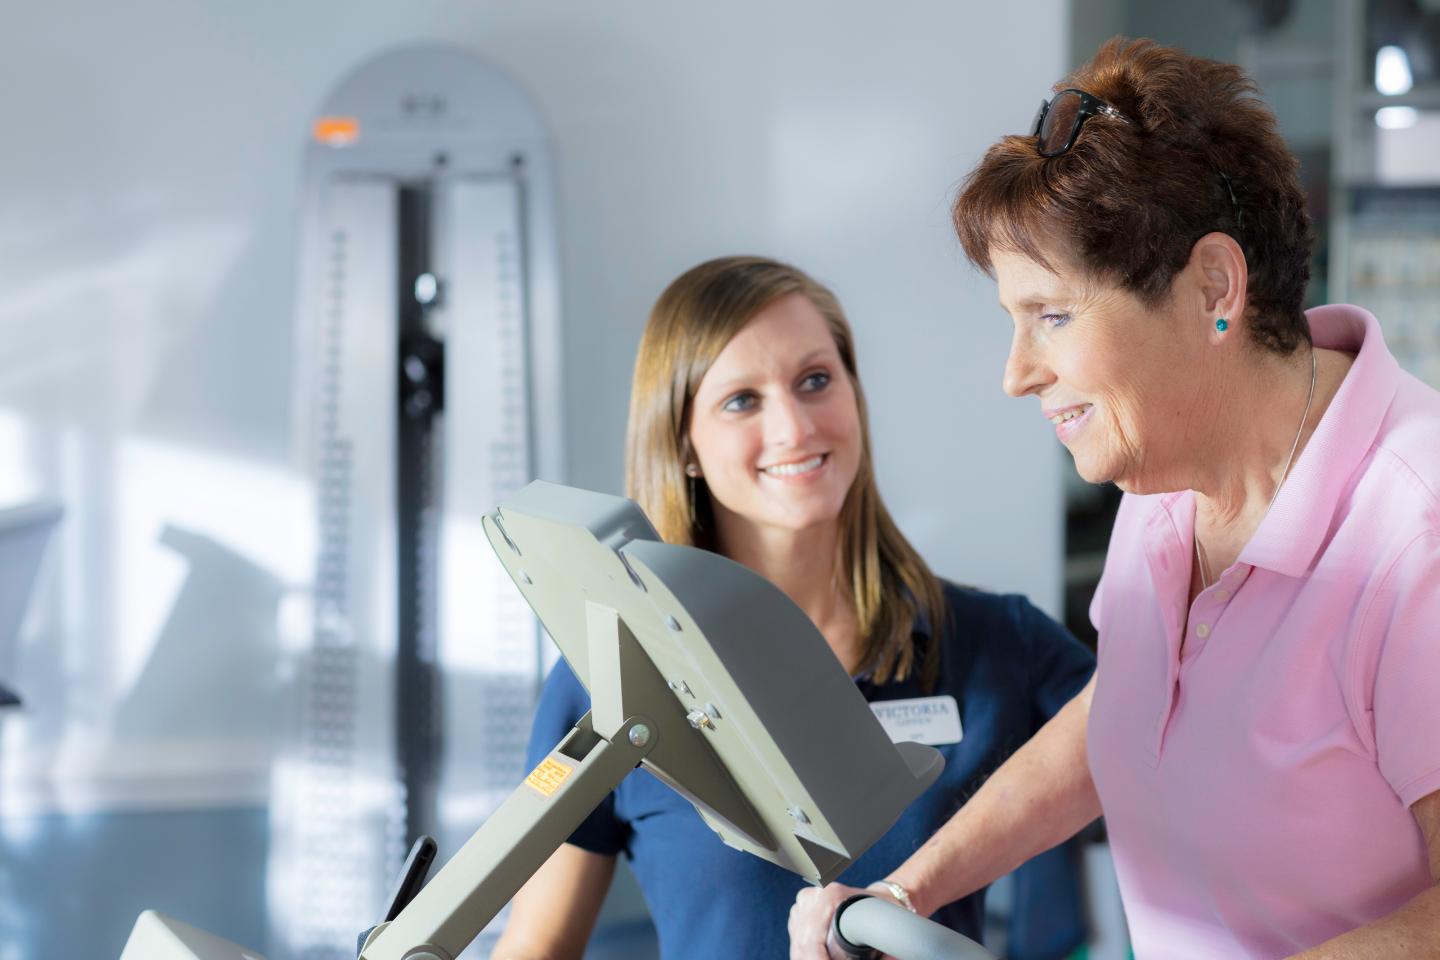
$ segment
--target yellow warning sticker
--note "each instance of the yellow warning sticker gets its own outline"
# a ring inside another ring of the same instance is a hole
[[[559,762],[552,758],[547,758],[527,776],[525,783],[547,797],[551,796],[563,783],[573,770],[573,767]]]

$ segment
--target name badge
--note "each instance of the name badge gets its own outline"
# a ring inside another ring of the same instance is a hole
[[[910,741],[932,746],[957,743],[961,741],[963,734],[957,702],[952,695],[933,697],[870,702],[871,709],[893,742]]]

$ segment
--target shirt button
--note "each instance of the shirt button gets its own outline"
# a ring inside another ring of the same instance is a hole
[[[1209,637],[1210,632],[1210,626],[1201,622],[1196,628],[1196,635],[1202,639]]]

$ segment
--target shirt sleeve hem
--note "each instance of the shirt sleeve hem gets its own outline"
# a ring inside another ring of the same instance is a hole
[[[1395,791],[1407,809],[1418,801],[1440,789],[1440,768],[1437,768],[1408,781]]]
[[[1428,530],[1412,538],[1391,560],[1376,588],[1365,603],[1355,641],[1347,656],[1347,676],[1344,683],[1342,695],[1354,729],[1373,760],[1380,754],[1379,739],[1372,710],[1378,665],[1385,639],[1378,624],[1382,617],[1377,611],[1383,599],[1394,602],[1388,591],[1392,580],[1413,547],[1436,534]]]
[[[624,850],[623,845],[618,844],[614,845],[588,837],[572,836],[566,839],[566,843],[593,854],[605,856],[617,856]]]

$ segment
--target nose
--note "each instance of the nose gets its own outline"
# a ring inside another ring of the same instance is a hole
[[[766,442],[771,445],[785,447],[800,447],[815,434],[815,420],[803,402],[793,395],[785,394],[767,405],[766,428]]]
[[[1022,328],[1016,327],[1003,375],[1003,388],[1006,394],[1016,398],[1037,393],[1053,379],[1053,375],[1044,364],[1030,335]]]

